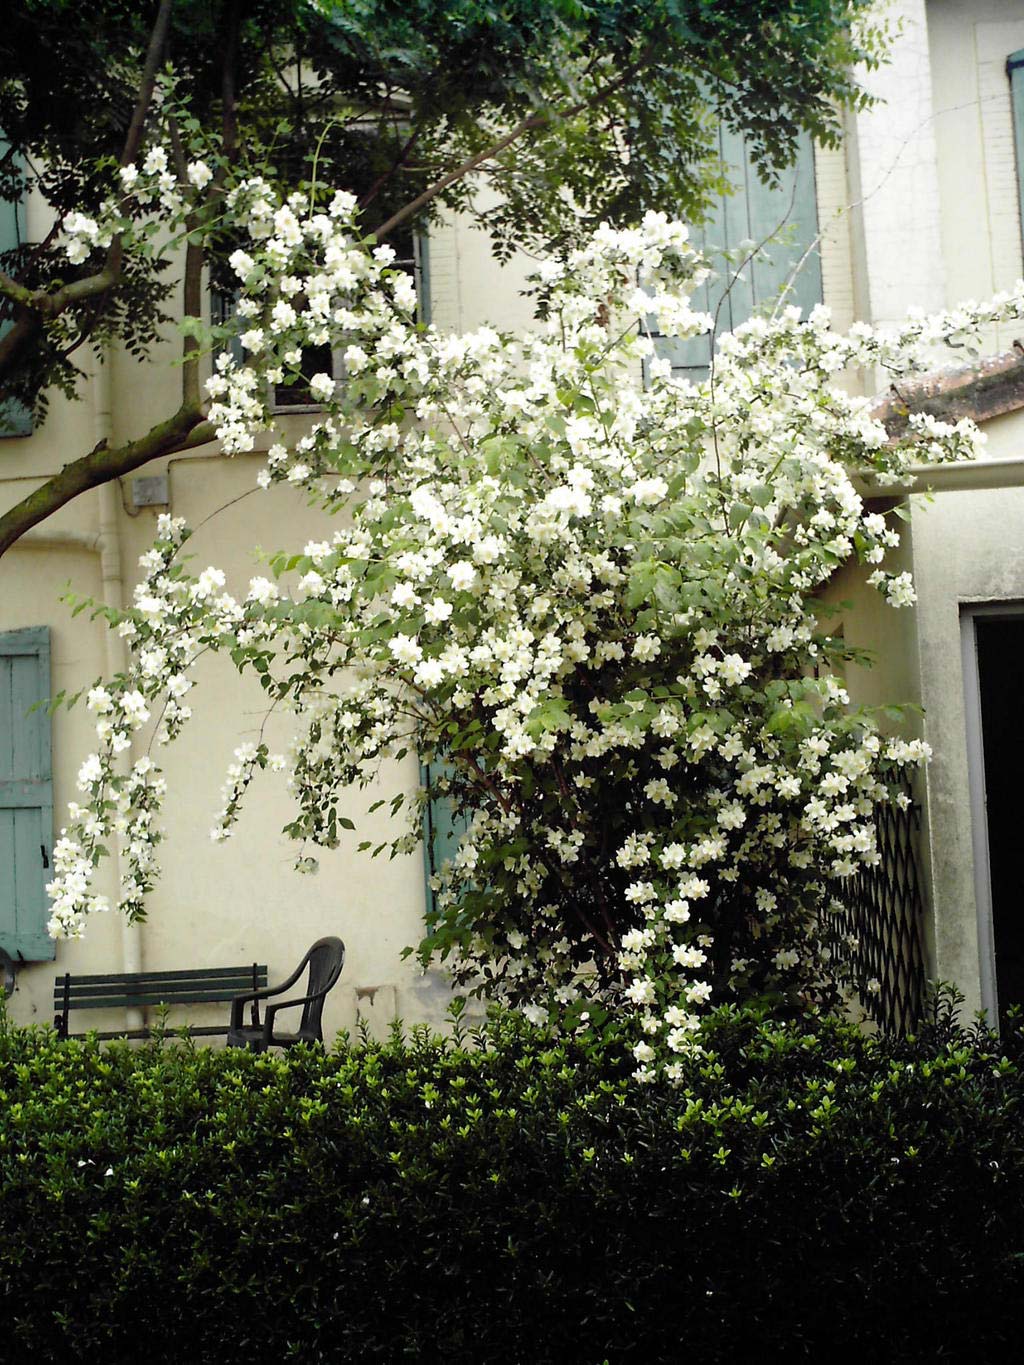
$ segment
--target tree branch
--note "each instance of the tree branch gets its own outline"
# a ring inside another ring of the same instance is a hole
[[[72,306],[108,292],[119,281],[122,265],[123,249],[120,237],[115,237],[109,246],[103,268],[93,275],[73,282],[55,291],[27,289],[0,271],[0,294],[11,300],[22,315],[0,344],[0,376],[12,368],[22,354],[35,340],[44,323],[58,316]],[[161,0],[149,41],[138,94],[118,164],[125,166],[133,161],[141,143],[166,40],[174,0]]]
[[[615,79],[589,97],[567,108],[546,113],[541,112],[526,116],[508,132],[443,176],[397,212],[376,230],[376,238],[381,239],[407,219],[415,214],[450,185],[463,178],[526,134],[575,116],[587,109],[597,107],[632,80],[651,60],[654,54],[654,46],[649,44],[635,61]]]
[[[222,139],[224,156],[229,160],[233,160],[237,151],[238,141],[236,74],[239,41],[240,13],[238,0],[231,0],[227,12],[227,28],[222,75]]]
[[[103,443],[65,467],[0,518],[0,558],[23,533],[87,490],[127,473],[156,458],[213,440],[213,428],[204,420],[200,405],[198,340],[186,336],[183,346],[182,406],[170,419],[153,427],[145,436],[112,450]],[[120,279],[122,249],[120,239],[113,239],[104,269],[52,291],[27,289],[0,272],[0,294],[12,302],[17,320],[0,341],[0,374],[14,363],[25,346],[31,344],[45,323],[75,305],[104,294]],[[381,238],[419,211],[449,185],[466,176],[524,136],[601,104],[635,77],[655,54],[651,44],[617,78],[585,98],[564,109],[532,112],[489,145],[440,178],[377,229]],[[148,47],[138,96],[119,164],[132,163],[141,145],[162,54],[165,47],[174,0],[161,0]],[[224,148],[229,155],[237,150],[236,66],[241,6],[238,0],[231,0],[227,13],[222,83]],[[202,311],[202,244],[188,242],[182,294],[185,315],[199,317]],[[415,132],[400,152],[398,165],[403,163],[416,140]]]
[[[20,285],[4,272],[0,272],[0,294],[12,301],[18,309],[33,313],[43,320],[49,320],[57,316],[70,306],[87,300],[108,290],[117,281],[120,265],[118,252],[118,261],[114,267],[108,266],[95,274],[72,282],[53,292],[42,290],[34,291]]]
[[[108,254],[108,265],[95,275],[71,283],[54,292],[28,290],[0,271],[0,294],[15,304],[16,321],[0,340],[0,384],[5,375],[17,365],[23,352],[36,341],[46,322],[58,316],[72,306],[102,295],[116,283],[119,276],[121,260],[120,244],[116,240]],[[85,339],[84,332],[78,343]]]
[[[523,119],[511,130],[489,146],[473,156],[435,182],[381,225],[376,232],[377,239],[381,239],[407,219],[415,214],[451,184],[469,174],[475,169],[527,133],[545,126],[552,122],[555,116],[551,114],[534,114]]]
[[[214,439],[214,429],[197,406],[185,404],[169,419],[155,426],[141,438],[112,449],[102,442],[86,455],[64,466],[60,473],[48,480],[0,517],[0,557],[28,530],[87,490],[130,472],[155,458],[195,447]]]
[[[168,130],[171,149],[171,157],[179,185],[188,186],[187,171],[187,161],[178,123],[177,118],[171,117],[168,121]]]
[[[34,296],[32,291],[21,285],[5,272],[0,271],[0,294],[9,299],[18,306],[25,308],[31,307]]]
[[[404,164],[415,145],[422,131],[422,125],[418,125],[400,149],[389,167],[381,173],[362,197],[360,201],[360,208],[365,209],[376,197],[385,184]]]
[[[161,0],[159,8],[149,42],[138,95],[119,162],[122,167],[134,162],[141,143],[147,117],[155,86],[157,72],[161,62],[166,41],[174,0]]]
[[[192,317],[202,319],[202,272],[204,260],[203,248],[190,235],[185,254],[183,293],[183,313],[186,318]],[[199,364],[200,352],[199,340],[195,335],[185,334],[183,341],[182,406],[198,410],[200,402]]]

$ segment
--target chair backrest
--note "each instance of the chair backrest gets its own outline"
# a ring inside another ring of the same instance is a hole
[[[306,1036],[314,1037],[322,1042],[322,1015],[325,996],[339,979],[344,964],[345,946],[340,938],[329,936],[318,940],[309,948],[302,965],[309,964],[309,975],[305,994],[314,998],[304,1004],[299,1032]]]

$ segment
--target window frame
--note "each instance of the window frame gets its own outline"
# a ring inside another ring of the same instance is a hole
[[[425,229],[415,229],[411,234],[412,256],[398,257],[394,263],[395,269],[409,266],[417,296],[417,316],[421,322],[430,323],[429,237]],[[278,390],[285,385],[271,385],[270,410],[274,416],[297,416],[317,414],[323,410],[323,405],[311,401],[284,403],[277,401]],[[222,325],[233,316],[234,296],[222,290],[209,289],[210,320],[213,325]],[[331,351],[331,374],[336,386],[343,383],[346,378],[342,351],[336,347]],[[242,359],[241,347],[236,339],[227,346],[240,364]]]
[[[0,254],[16,250],[27,243],[26,198],[24,193],[17,199],[0,198]],[[33,412],[29,405],[14,398],[10,398],[0,403],[0,440],[23,438],[32,434],[34,430]],[[0,157],[5,156],[10,144],[0,135]],[[16,169],[23,172],[25,164],[23,156],[17,155],[14,159]],[[0,323],[0,336],[14,325],[13,319]]]

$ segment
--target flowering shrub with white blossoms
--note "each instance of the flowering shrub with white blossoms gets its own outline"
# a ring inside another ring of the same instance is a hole
[[[685,338],[711,326],[688,302],[705,269],[681,225],[651,213],[635,231],[600,230],[586,249],[541,268],[549,315],[536,333],[511,338],[489,328],[450,336],[415,321],[415,292],[389,249],[361,238],[351,195],[337,194],[323,207],[254,177],[229,190],[225,213],[246,240],[234,253],[242,363],[222,352],[209,385],[210,415],[227,454],[248,450],[273,424],[267,385],[299,374],[310,348],[330,345],[343,357],[344,379],[303,374],[324,412],[293,448],[271,444],[261,484],[291,483],[347,515],[236,598],[212,566],[193,578],[177,558],[188,528],[164,517],[131,608],[118,623],[135,651],[130,673],[90,695],[100,743],[78,778],[83,795],[55,857],[53,932],[76,935],[96,905],[89,878],[111,828],[121,830],[128,854],[120,908],[135,917],[153,877],[161,776],[147,756],[120,776],[115,759],[152,712],[166,741],[188,720],[191,664],[207,649],[228,650],[239,668],[255,667],[273,703],[292,710],[298,732],[287,763],[298,812],[288,831],[306,845],[336,846],[350,825],[336,811],[340,789],[377,780],[387,759],[415,751],[431,774],[389,847],[413,852],[427,799],[448,799],[463,837],[440,875],[420,954],[445,960],[457,982],[577,1027],[617,1006],[635,1014],[637,1079],[676,1075],[706,1006],[731,997],[773,993],[829,1001],[837,969],[823,949],[819,917],[837,883],[877,861],[873,814],[927,755],[923,743],[883,737],[872,714],[854,709],[833,667],[847,656],[816,615],[815,594],[840,564],[859,558],[893,607],[913,601],[910,579],[883,566],[899,535],[887,516],[867,510],[850,473],[870,469],[884,485],[918,463],[971,457],[981,439],[974,425],[911,417],[907,435],[891,440],[869,403],[832,383],[853,366],[904,376],[993,319],[1024,316],[1021,293],[936,318],[912,317],[900,330],[831,332],[826,308],[753,320],[720,341],[711,378],[691,385],[657,356],[644,320],[656,318],[660,334]],[[251,778],[273,760],[262,743],[238,752],[215,836],[228,834]],[[188,202],[188,186],[168,187],[156,148],[141,171],[121,172],[125,190]]]

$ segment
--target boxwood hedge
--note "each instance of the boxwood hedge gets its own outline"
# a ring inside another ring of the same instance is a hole
[[[678,1089],[641,1088],[628,1080],[614,1041],[604,1050],[561,1041],[504,1018],[477,1036],[441,1039],[416,1030],[385,1045],[341,1043],[333,1052],[260,1056],[167,1042],[140,1047],[57,1040],[51,1031],[0,1027],[0,1357],[14,1361],[229,1360],[517,1362],[736,1361],[747,1359],[1000,1360],[1011,1356],[1024,1320],[1024,1077],[1021,1030],[962,1029],[946,1007],[912,1040],[868,1038],[844,1021],[785,1022],[722,1010],[710,1021],[703,1055]]]

